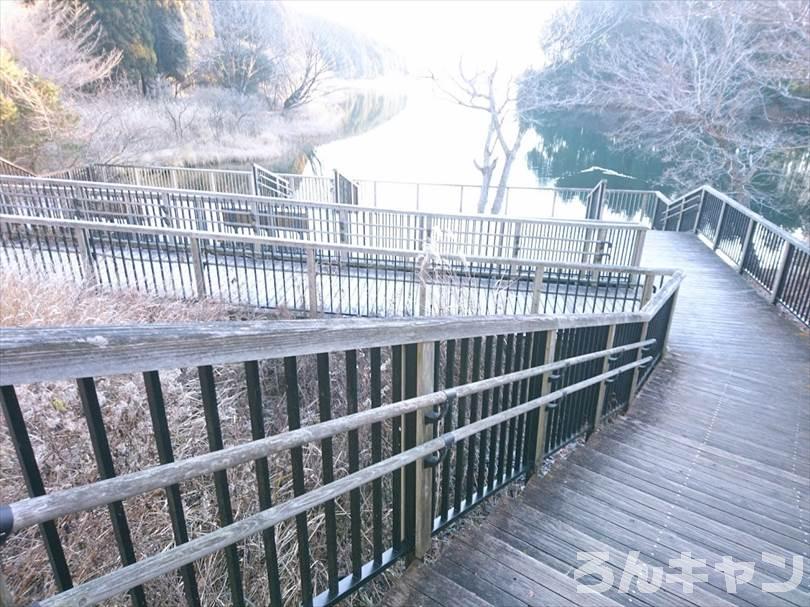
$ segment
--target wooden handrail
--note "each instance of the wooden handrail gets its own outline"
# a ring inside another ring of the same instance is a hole
[[[275,358],[312,354],[328,350],[377,347],[444,339],[452,339],[501,334],[517,329],[528,331],[581,327],[615,323],[648,322],[679,286],[684,274],[676,272],[640,311],[590,314],[508,316],[484,316],[394,319],[326,319],[264,322],[260,321],[130,326],[6,329],[0,330],[0,384],[16,384],[58,380],[73,376],[99,376],[186,366],[239,362],[251,358]]]
[[[810,245],[800,240],[785,230],[749,208],[736,201],[727,195],[708,184],[704,184],[672,199],[668,203],[668,205],[675,205],[704,191],[719,199],[725,204],[733,208],[781,237],[804,252],[810,253]],[[681,212],[676,210],[674,214]]]
[[[644,231],[650,229],[644,225],[625,222],[608,222],[600,220],[584,220],[542,219],[522,217],[477,214],[445,213],[429,211],[414,211],[376,207],[338,204],[327,202],[316,202],[286,198],[273,198],[247,194],[236,194],[146,186],[128,184],[35,177],[25,177],[1,175],[0,183],[32,183],[51,184],[68,187],[106,188],[142,192],[169,193],[183,194],[188,197],[209,197],[218,199],[246,201],[268,202],[314,208],[338,210],[343,212],[358,213],[365,212],[412,216],[436,217],[452,219],[465,219],[501,223],[518,223],[564,225],[621,229]]]
[[[10,505],[13,515],[13,532],[82,510],[87,510],[192,479],[198,476],[234,467],[241,464],[376,423],[441,404],[452,398],[463,398],[502,386],[590,361],[642,348],[654,344],[655,340],[651,339],[568,358],[536,367],[481,380],[393,403],[384,407],[366,410],[269,437],[167,464],[149,468],[82,486],[62,490],[38,497],[25,499]]]
[[[103,231],[158,235],[174,237],[203,239],[220,241],[273,246],[284,246],[308,250],[328,250],[338,252],[396,256],[415,258],[430,256],[430,252],[408,249],[380,248],[292,239],[277,238],[262,236],[225,233],[162,227],[133,225],[70,219],[63,219],[12,214],[0,214],[0,223],[27,224]],[[441,259],[466,263],[480,263],[498,265],[519,265],[531,267],[540,266],[588,271],[631,273],[656,273],[662,275],[673,275],[679,271],[673,268],[658,268],[603,264],[593,264],[547,260],[527,260],[505,257],[485,257],[460,255],[449,253],[441,253]]]
[[[251,516],[102,576],[39,602],[42,607],[55,607],[79,604],[93,605],[213,553],[357,488],[468,437],[528,413],[564,397],[651,362],[652,358],[646,357],[511,408],[444,434],[361,470]]]

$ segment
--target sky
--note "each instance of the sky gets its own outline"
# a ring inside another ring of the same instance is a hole
[[[286,3],[293,10],[314,14],[345,25],[379,40],[400,54],[407,62],[411,71],[418,74],[429,67],[434,70],[455,70],[460,56],[472,67],[485,67],[497,61],[500,68],[521,72],[528,66],[539,62],[539,34],[543,24],[564,2],[557,0],[516,1],[512,0],[476,0],[460,1],[394,0],[380,1],[291,0]]]

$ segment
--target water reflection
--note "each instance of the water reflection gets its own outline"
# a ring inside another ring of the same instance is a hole
[[[527,162],[540,184],[554,183],[559,187],[593,187],[602,179],[607,179],[608,189],[658,190],[670,196],[681,193],[673,191],[662,182],[666,164],[650,150],[621,150],[606,136],[585,124],[588,118],[569,115],[545,115],[540,122],[534,122],[533,127],[539,138],[539,144],[527,153]],[[752,209],[778,225],[795,232],[802,226],[801,201],[796,199],[797,188],[784,187],[801,176],[802,171],[810,170],[810,152],[803,152],[796,157],[785,161],[777,175],[759,183],[761,191],[770,192],[781,208],[791,209],[782,212],[752,202]],[[607,207],[614,219],[638,219],[638,209],[626,206],[619,195],[608,198]],[[581,205],[580,197],[568,195],[572,204]],[[723,183],[711,184],[723,190]],[[641,220],[650,218],[642,215]]]

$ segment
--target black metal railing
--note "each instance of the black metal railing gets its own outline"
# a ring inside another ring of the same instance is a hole
[[[0,213],[102,222],[107,224],[170,228],[238,235],[256,235],[305,241],[430,252],[437,255],[509,257],[530,261],[540,260],[638,265],[647,228],[637,224],[590,221],[540,220],[481,215],[447,214],[372,208],[343,204],[318,203],[276,198],[80,181],[0,176]]]
[[[810,246],[734,200],[709,186],[704,186],[670,202],[653,228],[669,230],[694,231],[725,260],[764,289],[771,303],[779,304],[806,326],[810,326],[810,271],[808,267],[810,256]]]
[[[0,174],[18,176],[35,176],[32,172],[10,161],[0,157]]]
[[[7,581],[21,599],[46,605],[93,604],[128,591],[137,604],[169,603],[205,604],[213,592],[233,604],[331,604],[351,593],[404,556],[422,556],[431,535],[510,482],[531,472],[547,455],[597,428],[602,419],[629,402],[629,391],[621,392],[640,367],[658,362],[681,275],[676,275],[639,312],[561,316],[450,318],[401,321],[347,320],[128,327],[6,330],[0,336],[0,378],[5,419],[26,484],[3,489],[11,536],[2,550],[9,555],[27,554],[32,543],[43,541],[52,566],[48,577],[43,559],[33,563],[37,581],[21,583],[16,567],[6,568]],[[72,528],[104,530],[110,524],[118,555],[82,549],[88,538]],[[33,438],[81,467],[78,485],[31,447]],[[121,410],[123,394],[142,395],[148,406]],[[44,413],[58,402],[60,424],[45,423]],[[109,518],[99,515],[98,506],[109,506]],[[80,562],[63,557],[83,553]]]
[[[153,295],[180,298],[212,297],[234,304],[286,310],[296,313],[374,316],[414,316],[636,311],[675,271],[587,263],[531,262],[508,258],[478,258],[310,242],[70,220],[0,215],[0,252],[8,268],[39,276],[54,275],[104,288],[130,288]]]

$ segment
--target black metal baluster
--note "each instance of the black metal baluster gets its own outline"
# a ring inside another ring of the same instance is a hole
[[[489,458],[490,440],[491,431],[485,430],[481,432],[481,447],[478,462],[478,495],[479,499],[483,496],[485,488],[487,487],[487,462]],[[493,354],[493,350],[494,336],[486,336],[484,344],[484,362],[483,379],[491,377],[491,370]],[[492,390],[486,390],[481,394],[482,402],[480,419],[486,419],[489,415],[489,402],[492,394]]]
[[[212,367],[207,365],[198,367],[198,372],[209,448],[211,452],[222,450],[224,446],[218,409],[214,376]],[[232,544],[224,549],[232,602],[239,607],[244,606],[244,599],[239,552],[236,545]],[[226,469],[214,472],[214,479],[220,523],[220,527],[225,527],[233,523],[233,517],[228,480]]]
[[[465,441],[459,441],[456,446],[454,479],[453,500],[454,515],[457,516],[461,510],[463,476],[464,472],[464,453]],[[467,383],[469,360],[469,353],[470,341],[468,337],[461,340],[460,361],[460,365],[458,385],[463,385]],[[459,428],[465,425],[466,417],[466,398],[458,399],[457,406],[457,422],[456,427]]]
[[[160,382],[158,371],[150,371],[143,374],[145,388],[150,414],[160,464],[167,464],[174,461],[173,451],[166,413],[165,403]],[[179,485],[175,484],[165,488],[168,508],[171,520],[175,544],[179,545],[189,541],[188,533],[182,499]],[[185,596],[188,604],[194,606],[201,605],[196,577],[193,564],[189,564],[181,567],[181,576],[183,580]]]
[[[442,463],[441,482],[441,491],[440,514],[442,522],[447,520],[449,505],[450,475],[450,457],[445,457]],[[445,388],[449,388],[455,385],[454,378],[456,345],[455,340],[448,340],[446,351]],[[447,432],[452,430],[452,408],[448,406],[444,414],[442,433]]]
[[[260,440],[266,437],[265,431],[260,379],[258,361],[247,361],[245,365],[245,370],[252,440]],[[275,534],[275,527],[270,527],[262,532],[270,599],[270,604],[274,607],[282,606],[282,600]],[[269,466],[267,458],[260,458],[254,461],[255,466],[260,509],[266,510],[272,507],[272,498]]]
[[[382,478],[376,478],[372,484],[372,497],[373,545],[374,561],[377,565],[382,562],[383,542],[382,501]],[[380,348],[372,348],[370,352],[370,396],[372,408],[379,408],[381,404],[381,355]],[[372,451],[372,463],[376,463],[382,460],[382,422],[373,423],[371,429]]]
[[[323,503],[326,521],[327,567],[329,590],[331,596],[337,595],[339,582],[337,559],[336,511],[334,498]],[[328,353],[318,353],[317,358],[317,366],[319,401],[319,412],[320,422],[331,420],[331,391]],[[334,472],[332,438],[328,437],[321,440],[321,452],[323,483],[328,484],[334,481]]]
[[[517,432],[518,440],[515,452],[515,466],[518,471],[523,471],[526,465],[526,444],[529,439],[529,421],[531,418],[531,414],[525,414],[519,417]],[[521,369],[529,369],[531,364],[531,357],[534,346],[535,333],[525,333],[523,339],[523,344],[521,365]],[[516,403],[519,405],[528,402],[529,379],[524,379],[520,384],[517,395],[517,399]]]
[[[517,418],[512,418],[508,424],[508,434],[509,438],[504,478],[510,478],[514,473],[515,460],[517,456],[515,451],[518,440]],[[510,371],[516,371],[522,369],[521,365],[523,342],[523,334],[518,334],[513,337],[514,343],[514,349],[510,350]],[[519,404],[518,400],[520,384],[519,382],[514,382],[510,384],[510,399],[505,405],[506,408],[513,408]]]
[[[392,474],[392,546],[397,553],[402,547],[402,468],[397,468]],[[403,399],[402,382],[402,346],[392,346],[392,401],[396,402]],[[402,450],[402,417],[393,417],[391,421],[391,455],[398,455]]]
[[[490,444],[489,459],[487,471],[487,484],[491,492],[495,487],[497,464],[499,457],[499,450],[503,451],[503,441],[498,441],[499,436],[502,424],[494,425],[490,430]],[[505,340],[503,335],[498,335],[496,341],[495,366],[494,368],[493,377],[499,376],[503,373],[504,344]],[[494,415],[500,412],[501,392],[501,388],[494,388],[492,391],[492,403],[491,414]]]
[[[99,473],[102,479],[109,479],[116,476],[111,452],[102,418],[100,407],[93,378],[79,378],[77,382],[79,394],[88,428],[94,455]],[[136,560],[127,519],[122,501],[115,501],[108,506],[117,546],[123,566],[133,564]],[[134,604],[138,606],[146,606],[146,601],[143,586],[137,586],[128,592]]]
[[[16,452],[22,475],[26,485],[29,497],[35,497],[45,495],[45,488],[27,430],[20,406],[13,386],[1,386],[0,391],[0,398],[7,427]],[[44,543],[57,588],[60,592],[74,587],[55,521],[48,521],[39,525],[39,531]]]
[[[469,437],[466,479],[466,499],[468,506],[472,503],[473,495],[476,489],[475,472],[475,465],[476,463],[478,435],[473,435]],[[473,344],[472,383],[480,379],[481,354],[482,350],[482,337],[474,337]],[[470,398],[470,418],[469,423],[472,424],[478,420],[478,394],[473,394]]]
[[[406,464],[404,473],[405,481],[404,532],[408,549],[413,549],[416,530],[416,463]],[[417,387],[417,344],[407,344],[405,347],[404,394],[405,399],[416,397]],[[405,450],[416,447],[416,440],[417,412],[405,414],[404,419],[403,445]]]
[[[362,565],[361,514],[361,498],[360,489],[356,488],[350,492],[351,542],[352,574],[357,581],[361,576]],[[350,415],[358,411],[357,354],[355,350],[349,350],[345,352],[346,366],[347,413]],[[353,430],[348,433],[349,465],[349,472],[353,473],[360,470],[358,430]]]
[[[301,602],[306,606],[312,605],[312,586],[307,513],[304,512],[296,515],[296,523],[299,565],[301,580]],[[290,431],[300,428],[300,400],[296,357],[291,357],[284,358],[288,425]],[[297,497],[306,493],[304,474],[303,452],[301,447],[291,448],[291,457],[294,495]]]

